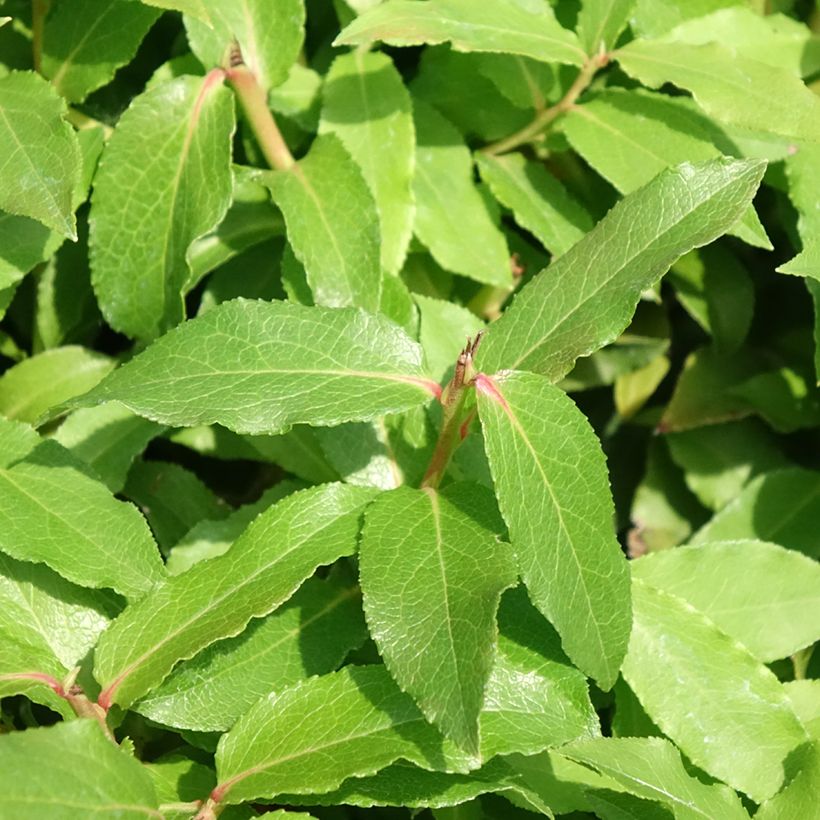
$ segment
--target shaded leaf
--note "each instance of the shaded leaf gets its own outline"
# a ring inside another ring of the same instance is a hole
[[[620,34],[626,26],[637,0],[583,0],[578,18],[577,27],[579,38],[588,55],[594,55],[601,49],[607,51],[614,46]]]

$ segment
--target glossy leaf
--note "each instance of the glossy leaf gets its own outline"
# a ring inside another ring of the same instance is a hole
[[[405,0],[388,0],[354,20],[336,39],[335,45],[355,45],[380,40],[391,45],[403,46],[451,42],[456,50],[510,53],[545,61],[582,65],[585,56],[576,37],[557,22],[549,6],[540,4],[537,12],[532,13],[511,0],[496,0],[479,4],[466,0],[430,0],[422,4]]]
[[[541,373],[555,381],[568,372],[577,357],[587,355],[612,340],[626,327],[642,291],[654,284],[683,253],[709,242],[730,228],[745,210],[758,186],[764,168],[760,162],[721,159],[698,165],[685,164],[666,171],[616,205],[599,224],[561,258],[527,284],[489,333],[478,355],[478,365],[488,373],[503,368],[519,368]]]
[[[373,490],[331,484],[291,495],[258,517],[226,554],[197,565],[181,575],[173,576],[139,604],[130,606],[106,632],[95,653],[95,675],[102,685],[101,703],[129,705],[162,682],[177,661],[192,657],[214,641],[239,634],[251,619],[265,616],[290,598],[301,583],[317,568],[355,551],[361,509],[373,496]]]
[[[161,818],[153,785],[147,772],[129,752],[117,747],[103,733],[98,723],[92,720],[75,720],[51,726],[4,734],[0,739],[0,802],[5,813],[21,820],[40,820],[45,817],[61,820],[72,820],[80,812],[88,816],[115,816],[128,820],[136,818]],[[25,761],[25,776],[21,776],[20,763]],[[86,772],[84,776],[78,776],[78,771]]]
[[[692,45],[679,42],[637,39],[616,52],[614,56],[623,70],[647,86],[655,89],[669,82],[690,92],[705,112],[719,121],[738,127],[771,133],[795,141],[817,142],[820,138],[817,127],[820,102],[801,80],[788,71],[749,58],[741,57],[719,44]]]
[[[31,72],[14,72],[0,78],[0,177],[0,207],[9,213],[32,218],[64,236],[76,239],[76,226],[72,204],[72,193],[79,179],[80,152],[76,134],[64,119],[65,103],[43,78]]]
[[[289,240],[296,256],[304,266],[315,304],[333,307],[362,307],[374,313],[380,308],[381,270],[379,259],[379,218],[375,203],[361,172],[337,137],[325,134],[314,142],[308,155],[291,168],[272,173],[268,181],[273,198],[284,214]]]
[[[614,46],[620,34],[627,25],[629,17],[633,10],[636,0],[583,0],[578,18],[577,27],[580,40],[587,53],[594,56],[601,48],[606,52]]]
[[[421,102],[414,102],[414,115],[417,138],[416,165],[413,186],[416,203],[414,231],[442,267],[480,282],[501,286],[510,285],[512,281],[508,251],[503,234],[492,222],[486,206],[473,181],[472,161],[469,152],[455,128],[433,108]],[[483,237],[480,246],[475,240],[477,235]]]
[[[752,539],[771,542],[790,549],[798,550],[815,559],[820,558],[820,540],[814,523],[820,511],[820,472],[795,468],[789,468],[766,473],[750,481],[740,494],[725,506],[691,538],[691,543],[695,544],[746,539]]]
[[[242,4],[231,0],[205,0],[207,19],[197,14],[198,19],[185,17],[186,33],[193,52],[207,69],[224,65],[225,55],[234,40],[238,43],[243,60],[266,91],[279,85],[285,80],[291,67],[295,63],[304,39],[305,10],[303,0],[279,0],[274,4],[261,0],[243,0]]]
[[[381,267],[392,274],[398,273],[404,261],[412,232],[414,207],[411,184],[415,159],[415,136],[410,98],[399,73],[388,56],[383,54],[356,51],[336,58],[325,80],[320,132],[330,132],[336,135],[359,166],[375,201],[381,229]]]
[[[623,675],[651,718],[695,765],[760,802],[778,791],[784,779],[783,759],[807,737],[795,715],[778,679],[743,647],[718,629],[711,620],[681,599],[636,579],[633,583],[634,624],[628,653],[623,666]]]
[[[626,650],[630,627],[628,568],[616,540],[612,524],[613,511],[604,458],[594,432],[569,398],[541,376],[524,373],[510,373],[491,378],[481,375],[476,382],[478,406],[490,466],[502,514],[506,520],[522,577],[535,604],[559,631],[566,654],[605,689],[613,685]]]
[[[62,2],[57,4],[46,20],[43,35],[41,71],[64,98],[71,102],[78,102],[113,79],[116,70],[131,60],[144,37],[161,12],[138,3],[104,0],[89,0],[80,4]]]
[[[680,820],[691,820],[721,817],[730,820],[742,820],[749,817],[736,794],[723,784],[707,785],[687,773],[677,749],[667,740],[660,738],[601,738],[593,740],[578,741],[562,748],[559,753],[588,766],[613,779],[635,795],[665,804],[674,810],[674,816]]]
[[[265,618],[254,622],[238,636],[217,642],[189,660],[177,666],[167,679],[134,707],[142,714],[165,725],[203,731],[226,731],[262,697],[273,691],[277,692],[308,677],[333,671],[350,650],[363,642],[366,632],[361,610],[361,594],[357,589],[335,576],[325,581],[315,578],[308,579],[285,605]]]
[[[477,159],[482,178],[501,202],[511,209],[516,220],[522,227],[532,232],[554,256],[560,256],[582,238],[593,226],[592,219],[580,204],[574,200],[558,180],[553,177],[540,163],[526,160],[519,152],[498,156],[478,154]]]
[[[336,788],[348,777],[370,775],[400,758],[428,769],[465,772],[476,765],[476,760],[458,751],[426,721],[409,696],[401,692],[383,667],[348,666],[339,672],[306,681],[262,699],[221,738],[216,757],[219,784],[214,794],[228,803],[271,797],[283,791],[295,793],[319,793]]]
[[[504,524],[498,519],[491,491],[475,483],[449,485],[445,490],[400,488],[378,498],[367,510],[360,548],[360,575],[368,627],[391,674],[405,691],[412,695],[427,718],[448,737],[472,754],[478,754],[479,738],[478,718],[495,651],[495,616],[502,591],[514,582],[516,574],[510,551],[497,541]]]
[[[222,72],[213,72],[206,77],[182,77],[156,87],[136,97],[119,122],[104,151],[95,181],[90,218],[92,280],[102,312],[114,329],[147,341],[161,334],[184,319],[183,295],[191,275],[186,255],[191,242],[214,228],[228,209],[232,188],[230,153],[234,124],[232,95],[223,85]]]
[[[79,346],[65,346],[46,351],[27,359],[8,369],[0,378],[0,413],[8,419],[35,424],[46,411],[93,388],[115,367],[115,361],[109,357]]]
[[[241,433],[270,433],[286,431],[294,422],[327,425],[370,418],[420,405],[438,392],[438,385],[422,374],[420,348],[390,321],[352,309],[308,308],[289,303],[236,300],[224,303],[163,337],[80,400],[86,406],[116,399],[140,415],[165,424],[190,426],[215,422]]]

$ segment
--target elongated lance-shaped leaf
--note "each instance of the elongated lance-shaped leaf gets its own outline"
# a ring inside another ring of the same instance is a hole
[[[355,19],[335,40],[334,45],[356,45],[380,40],[391,45],[404,46],[450,42],[456,50],[494,52],[523,55],[542,61],[582,65],[585,56],[576,36],[558,23],[548,5],[543,3],[538,13],[531,13],[512,0],[488,0],[478,3],[473,0],[431,0],[421,3],[410,0],[388,0]]]
[[[32,72],[13,72],[0,79],[0,208],[12,214],[30,217],[63,235],[76,240],[77,236],[72,204],[72,193],[78,181],[81,165],[80,149],[75,132],[63,118],[65,103],[42,77]]]
[[[360,590],[334,574],[326,580],[309,578],[285,605],[265,618],[254,622],[239,635],[213,644],[192,659],[177,666],[161,685],[135,706],[136,710],[150,718],[166,725],[199,731],[226,731],[263,696],[296,683],[303,678],[333,671],[341,662],[349,650],[361,644],[367,636],[362,610]]]
[[[711,820],[716,817],[725,820],[747,820],[749,816],[735,793],[723,784],[706,785],[687,773],[677,749],[664,738],[630,738],[601,738],[576,742],[560,748],[560,754],[594,769],[612,778],[630,792],[640,797],[660,802],[673,809],[675,817],[681,820]]]
[[[127,597],[139,597],[161,581],[165,574],[158,551],[145,521],[132,505],[115,499],[104,485],[87,475],[87,467],[55,441],[43,441],[27,451],[12,443],[16,457],[8,458],[3,451],[7,441],[20,443],[20,430],[29,430],[25,426],[0,419],[0,534],[0,550],[20,560],[45,563],[62,576],[80,585],[98,588],[113,588]]]
[[[225,56],[235,40],[239,45],[243,60],[266,91],[283,83],[303,44],[305,15],[304,0],[277,0],[273,3],[268,0],[207,0],[206,5],[209,19],[205,20],[199,15],[184,17],[187,36],[193,52],[207,69],[224,65]]]
[[[573,199],[560,182],[551,175],[542,164],[526,160],[521,154],[513,153],[501,156],[477,155],[477,162],[482,178],[501,202],[513,211],[516,222],[533,233],[554,256],[560,256],[582,238],[593,226],[592,218],[578,202]]]
[[[761,541],[736,541],[732,542],[702,544],[657,552],[632,563],[633,577],[640,578],[653,586],[679,596],[706,615],[723,631],[743,644],[761,661],[770,662],[788,656],[820,639],[820,623],[815,615],[820,609],[820,564],[799,552]]]
[[[772,796],[783,785],[785,757],[808,738],[775,674],[754,658],[745,648],[717,628],[712,621],[679,598],[637,579],[633,581],[634,625],[622,673],[649,716],[695,765],[760,802]]]
[[[504,531],[490,490],[480,485],[466,482],[452,485],[444,490],[400,488],[379,497],[367,510],[360,549],[360,577],[369,629],[388,668],[403,690],[412,695],[425,715],[451,739],[470,753],[478,754],[479,742],[478,718],[494,656],[497,631],[495,617],[502,591],[515,581],[516,575],[508,545],[500,544],[497,533]]]
[[[402,693],[383,666],[358,667],[349,665],[339,672],[305,681],[260,700],[220,741],[216,755],[218,785],[212,795],[215,800],[233,803],[273,796],[281,792],[306,793],[328,791],[337,787],[348,777],[370,775],[401,758],[427,769],[465,772],[479,764],[476,759],[464,753],[444,738],[427,722],[410,697]]]
[[[64,98],[71,102],[81,101],[93,91],[109,82],[114,76],[117,69],[131,60],[143,38],[160,14],[159,10],[137,3],[111,2],[107,0],[87,0],[81,4],[59,3],[46,19],[43,34],[41,71]]]
[[[501,511],[506,520],[522,577],[536,606],[549,618],[561,636],[563,648],[577,666],[607,690],[615,681],[628,644],[631,620],[628,567],[613,532],[613,510],[605,462],[597,437],[580,411],[564,393],[539,375],[512,372],[493,378],[479,374],[476,381],[478,407],[488,457]]]
[[[240,433],[282,433],[295,423],[334,425],[345,421],[364,420],[420,405],[438,393],[438,385],[422,373],[420,347],[389,320],[352,309],[308,308],[291,303],[236,300],[224,303],[167,334],[76,402],[88,405],[116,399],[141,415],[166,424],[187,426],[218,423]]]
[[[427,103],[417,100],[413,103],[418,142],[413,187],[416,204],[414,231],[442,267],[480,282],[504,287],[512,284],[509,251],[503,234],[491,219],[486,205],[473,180],[473,165],[471,155],[455,127]],[[476,242],[476,236],[481,236],[481,243]]]
[[[295,255],[303,265],[315,304],[331,307],[362,307],[373,313],[378,312],[381,299],[382,276],[379,258],[379,219],[374,199],[359,168],[336,136],[326,135],[315,140],[308,155],[290,168],[271,173],[267,180],[273,198],[284,214],[288,237]]]
[[[694,45],[665,39],[657,40],[636,39],[613,54],[624,71],[649,87],[657,88],[668,82],[690,91],[700,107],[717,121],[798,141],[820,142],[820,100],[790,71],[739,55],[717,43]]]
[[[637,0],[582,0],[581,7],[578,17],[577,30],[582,45],[589,55],[594,55],[601,49],[607,51],[611,49],[626,26],[630,15]]]
[[[115,817],[127,820],[150,818],[161,820],[164,816],[158,809],[155,790],[147,770],[128,752],[110,741],[96,721],[85,719],[3,734],[0,739],[0,814],[16,820],[41,820],[46,817],[58,820],[81,817]]]
[[[577,358],[589,354],[616,338],[627,325],[643,290],[654,284],[683,253],[712,241],[734,225],[747,208],[759,184],[765,165],[759,161],[719,159],[696,165],[687,163],[663,172],[645,186],[621,200],[596,227],[551,266],[526,285],[508,309],[489,332],[478,354],[478,366],[486,372],[507,368],[528,370],[546,375],[554,382],[568,372]]]
[[[410,97],[397,70],[387,55],[357,51],[337,57],[326,77],[323,89],[323,103],[320,132],[331,132],[337,135],[360,168],[375,200],[381,228],[381,265],[388,272],[396,274],[403,264],[412,233],[414,206],[411,185],[415,154],[415,136]]]
[[[144,604],[129,607],[107,631],[96,649],[95,675],[104,688],[99,701],[106,707],[114,702],[126,706],[148,692],[165,678],[177,661],[189,658],[216,640],[239,634],[252,618],[263,617],[286,601],[315,569],[355,551],[361,511],[377,492],[368,488],[329,484],[294,494],[259,516],[227,553],[196,565],[182,575],[174,576],[145,599]]]
[[[183,295],[191,274],[186,254],[192,242],[218,225],[229,206],[232,189],[231,146],[234,122],[232,94],[224,87],[222,71],[213,71],[205,77],[182,77],[153,88],[135,98],[119,122],[104,151],[95,180],[90,217],[91,279],[102,311],[112,327],[130,336],[150,341],[184,319]]]

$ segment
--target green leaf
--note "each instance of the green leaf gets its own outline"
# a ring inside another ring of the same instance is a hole
[[[62,235],[77,240],[76,227],[72,204],[72,193],[78,182],[81,160],[79,146],[75,132],[63,118],[66,108],[65,103],[42,77],[31,72],[13,72],[0,79],[0,155],[3,159],[0,169],[0,208],[10,213],[33,218]]]
[[[780,452],[775,438],[766,426],[758,420],[748,419],[723,424],[703,426],[692,430],[669,434],[666,438],[672,458],[684,472],[684,478],[688,487],[706,507],[716,511],[737,497],[747,483],[758,474],[788,466],[789,462]]]
[[[414,104],[414,116],[418,142],[413,186],[416,202],[415,233],[442,267],[480,282],[500,286],[511,286],[510,257],[503,234],[492,221],[486,205],[474,183],[471,156],[455,128],[433,108],[417,100]],[[480,244],[475,241],[477,236],[483,237]]]
[[[460,752],[427,723],[409,696],[401,692],[382,666],[363,667],[349,666],[337,673],[307,680],[262,699],[220,739],[216,757],[219,784],[212,797],[231,803],[275,796],[281,792],[318,793],[336,788],[348,777],[370,775],[401,758],[427,769],[464,772],[476,766],[476,760]]]
[[[820,802],[820,743],[816,741],[801,748],[792,763],[792,768],[797,770],[793,777],[782,791],[761,805],[755,816],[755,820],[798,820],[805,817],[810,817]]]
[[[44,441],[25,454],[18,452],[13,462],[5,458],[0,474],[0,549],[17,559],[45,563],[64,577],[78,584],[95,588],[110,587],[128,597],[142,596],[163,578],[164,568],[145,521],[132,505],[116,500],[103,484],[87,476],[85,465],[54,441]],[[7,436],[18,436],[15,423],[0,420],[0,435],[5,443]]]
[[[297,258],[304,266],[315,304],[333,307],[362,307],[373,313],[378,313],[382,280],[379,256],[379,218],[375,202],[358,167],[337,137],[327,134],[316,139],[306,157],[287,170],[272,172],[267,180],[274,200],[284,213],[289,241]]]
[[[814,244],[810,244],[802,250],[799,254],[777,268],[776,271],[781,273],[798,276],[806,277],[820,281],[820,245]]]
[[[670,361],[666,356],[662,355],[653,359],[646,365],[636,370],[619,375],[616,380],[614,388],[614,399],[616,410],[623,419],[630,418],[638,412],[655,392],[669,371],[670,367]]]
[[[454,742],[472,754],[478,754],[479,739],[478,719],[495,652],[496,630],[495,617],[502,591],[515,581],[516,574],[510,550],[497,539],[504,526],[496,514],[493,493],[476,483],[451,484],[446,490],[400,488],[380,496],[367,510],[360,548],[360,575],[368,627],[390,672],[402,689],[412,695],[427,718]]]
[[[140,0],[145,4],[156,7],[181,12],[181,13],[191,15],[206,22],[210,22],[210,17],[208,7],[212,0]]]
[[[26,675],[50,675],[60,682],[87,655],[117,610],[117,605],[112,596],[73,585],[43,565],[20,562],[0,553],[0,694],[5,697],[44,683]],[[31,693],[29,697],[38,700],[37,693]]]
[[[469,310],[454,303],[421,295],[414,294],[414,301],[418,307],[420,316],[419,339],[423,349],[429,372],[442,381],[456,361],[460,352],[463,348],[465,338],[473,336],[486,326],[484,322]]]
[[[820,740],[820,679],[801,680],[797,679],[783,684],[795,712],[811,738],[815,740]]]
[[[148,443],[162,432],[162,427],[138,416],[115,401],[100,406],[76,410],[65,419],[54,435],[55,440],[92,468],[113,494],[120,492],[124,486],[128,472],[136,456],[142,452]]]
[[[720,510],[690,541],[694,544],[747,539],[772,542],[787,548],[801,551],[813,558],[820,558],[820,541],[815,524],[820,513],[820,473],[798,468],[790,468],[767,473],[752,480],[738,496]]]
[[[622,193],[628,193],[646,184],[665,169],[686,162],[698,162],[720,157],[724,152],[735,153],[722,132],[700,112],[688,98],[657,94],[643,90],[607,89],[585,103],[575,106],[561,121],[561,129],[575,149],[589,164]],[[753,208],[749,205],[738,223],[731,227],[730,232],[752,245],[771,250],[772,246]]]
[[[500,156],[477,154],[477,163],[482,177],[499,201],[511,209],[518,225],[533,233],[544,246],[556,257],[562,255],[581,239],[593,226],[592,219],[587,212],[546,169],[541,163],[526,160],[522,154],[511,153]]]
[[[634,795],[663,803],[672,808],[677,820],[710,820],[718,817],[724,820],[742,820],[748,816],[736,794],[723,784],[707,785],[688,774],[677,749],[664,738],[599,738],[591,740],[578,741],[561,748],[561,754],[612,778]]]
[[[226,731],[262,697],[273,691],[279,691],[308,677],[333,671],[351,649],[361,644],[367,635],[361,609],[361,592],[336,574],[325,580],[309,578],[285,605],[265,618],[254,622],[237,637],[219,641],[177,667],[163,683],[135,706],[136,710],[153,720],[166,725],[200,731]]]
[[[580,40],[587,54],[594,55],[601,49],[605,52],[611,49],[626,26],[637,0],[583,0],[578,17],[577,29]]]
[[[106,0],[89,0],[78,5],[70,2],[59,2],[45,21],[42,48],[41,72],[68,102],[80,102],[92,92],[112,80],[117,69],[129,62],[134,56],[141,41],[161,13],[138,3]]]
[[[261,514],[224,555],[196,565],[181,575],[171,577],[140,604],[129,606],[104,635],[95,652],[95,675],[103,687],[100,702],[109,706],[112,702],[127,706],[160,684],[177,661],[187,659],[217,640],[239,634],[251,619],[265,616],[287,600],[315,569],[355,551],[360,513],[375,493],[370,489],[331,484],[293,494]]]
[[[558,630],[565,651],[576,665],[606,689],[613,686],[626,650],[630,628],[629,580],[627,566],[613,531],[613,510],[604,457],[594,431],[569,398],[541,376],[524,373],[508,373],[492,378],[482,375],[476,380],[478,408],[499,505],[508,526],[522,576],[534,603]]]
[[[518,108],[536,110],[546,107],[546,95],[556,82],[552,66],[528,57],[513,55],[484,53],[470,55],[479,73],[491,81],[502,94]]]
[[[215,773],[213,769],[180,754],[172,753],[144,766],[152,779],[160,805],[163,805],[164,820],[190,820],[191,809],[174,812],[165,804],[191,802],[202,799],[216,784]]]
[[[304,38],[305,9],[303,0],[279,0],[273,5],[267,0],[244,0],[240,3],[230,0],[206,0],[207,18],[197,13],[195,19],[185,16],[185,28],[192,51],[207,69],[225,65],[227,53],[235,39],[240,48],[243,60],[266,91],[284,82],[302,47]]]
[[[230,165],[231,142],[234,126],[232,94],[223,86],[222,72],[213,72],[205,77],[181,77],[149,90],[135,98],[119,122],[104,151],[95,180],[90,217],[92,282],[104,316],[117,331],[149,341],[184,319],[183,295],[192,273],[186,255],[191,243],[217,226],[229,206],[232,188]]]
[[[118,747],[104,735],[98,723],[92,720],[76,720],[70,722],[0,735],[0,800],[4,813],[19,820],[41,820],[46,817],[56,820],[72,820],[80,815],[117,817],[126,820],[137,818],[161,818],[153,785],[146,769],[126,751]]]
[[[488,334],[478,354],[478,365],[488,373],[503,368],[519,368],[538,372],[556,380],[567,373],[577,357],[587,355],[616,338],[626,326],[643,291],[655,283],[683,253],[710,242],[734,224],[747,207],[761,179],[764,165],[756,161],[720,159],[697,165],[686,164],[664,171],[649,184],[621,200],[593,230],[523,289]]]
[[[788,656],[820,639],[820,629],[811,615],[820,605],[820,565],[800,553],[768,543],[753,540],[719,543],[707,543],[656,553],[632,564],[633,576],[683,599],[706,615],[724,632],[746,646],[760,661],[769,662]]]
[[[668,40],[648,40],[636,39],[612,55],[628,74],[651,88],[657,88],[668,82],[691,92],[699,106],[718,121],[743,128],[774,134],[798,142],[817,142],[820,138],[820,129],[817,124],[820,111],[820,100],[791,72],[739,55],[719,44],[692,45]]]
[[[78,346],[64,346],[43,352],[24,360],[10,368],[0,377],[0,413],[8,419],[34,423],[48,410],[95,387],[115,367],[116,361],[107,356]]]
[[[751,796],[757,803],[770,797],[781,787],[784,776],[783,762],[787,755],[806,739],[806,733],[798,721],[778,679],[740,644],[720,631],[711,620],[679,598],[636,578],[633,582],[634,623],[629,648],[622,673],[651,718],[696,766]]]
[[[683,21],[704,16],[715,10],[736,5],[745,4],[746,0],[637,0],[631,20],[631,27],[637,35],[649,37],[658,37],[678,25]]]
[[[336,135],[361,169],[375,202],[381,229],[381,267],[395,275],[403,265],[412,232],[414,207],[411,185],[414,165],[415,137],[410,97],[398,72],[389,57],[383,54],[355,51],[336,58],[325,80],[320,133],[330,132]]]
[[[479,4],[468,0],[431,0],[421,3],[404,0],[388,0],[355,19],[334,41],[334,45],[356,45],[380,40],[391,45],[404,46],[450,42],[456,50],[494,52],[517,54],[546,62],[557,62],[581,66],[585,55],[575,35],[560,26],[548,4],[539,5],[539,13],[531,13],[512,0],[488,0]]]

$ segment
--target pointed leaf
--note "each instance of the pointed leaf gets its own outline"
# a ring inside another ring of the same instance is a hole
[[[493,327],[478,354],[479,366],[489,373],[502,368],[528,369],[556,380],[567,373],[577,357],[587,355],[616,338],[626,326],[643,291],[655,283],[681,255],[720,236],[737,221],[754,195],[764,170],[763,162],[720,159],[697,165],[684,164],[675,169],[666,170],[641,189],[623,198],[585,238],[529,283]]]
[[[68,102],[80,102],[93,91],[112,80],[117,69],[129,62],[134,56],[141,41],[160,14],[158,10],[147,7],[139,3],[104,0],[87,0],[81,4],[59,3],[46,19],[43,34],[41,72]]]
[[[403,690],[412,695],[427,718],[449,738],[472,754],[478,754],[478,718],[495,652],[496,629],[495,616],[502,590],[514,583],[516,573],[510,551],[497,538],[504,524],[498,519],[492,494],[487,488],[471,483],[450,485],[446,490],[400,488],[379,497],[367,510],[360,548],[360,575],[368,627],[391,674]]]
[[[76,240],[76,227],[72,204],[72,192],[77,184],[81,165],[81,156],[75,132],[64,119],[65,103],[42,77],[31,72],[13,72],[0,79],[0,188],[0,208],[10,213],[33,218],[62,235]]]
[[[160,557],[145,521],[132,505],[116,500],[104,485],[86,475],[85,465],[54,441],[46,440],[12,463],[6,461],[0,471],[0,549],[17,559],[45,563],[64,577],[78,584],[95,588],[110,587],[128,597],[139,597],[161,580],[165,573]],[[0,421],[0,432],[3,436],[15,426],[12,422]]]
[[[473,181],[472,158],[455,128],[433,108],[417,100],[414,104],[414,116],[418,142],[413,186],[416,202],[415,233],[442,267],[480,282],[501,286],[511,286],[510,257],[503,234],[492,221],[485,204]],[[477,236],[483,237],[480,244],[475,241]]]
[[[205,77],[182,77],[155,87],[136,97],[121,118],[104,151],[95,180],[90,217],[92,282],[101,308],[109,323],[119,332],[149,341],[184,319],[183,295],[192,273],[185,255],[194,240],[216,227],[228,208],[232,191],[231,142],[234,125],[232,94],[223,86],[222,72],[213,72]]]
[[[99,701],[107,706],[114,702],[126,706],[147,693],[166,677],[176,662],[190,657],[217,640],[239,634],[251,619],[265,616],[287,600],[316,568],[355,552],[361,509],[375,494],[370,489],[331,484],[294,494],[262,513],[224,555],[196,565],[187,572],[171,578],[138,605],[129,606],[104,635],[95,652],[95,675],[104,688]]]
[[[511,209],[516,220],[522,227],[532,232],[555,257],[560,256],[580,240],[593,226],[592,219],[586,211],[546,169],[542,164],[526,160],[522,154],[512,153],[500,156],[477,154],[477,163],[483,178],[500,202]]]
[[[273,172],[266,180],[274,200],[284,213],[288,237],[296,257],[303,264],[315,304],[333,307],[362,307],[372,313],[378,312],[380,303],[381,271],[379,256],[379,219],[375,203],[359,168],[336,136],[326,135],[315,139],[307,156],[287,170]]]
[[[595,55],[601,48],[605,52],[610,50],[615,44],[620,34],[626,26],[637,0],[583,0],[578,17],[577,30],[582,45],[588,55]]]
[[[771,671],[754,658],[745,648],[719,630],[711,620],[680,599],[635,578],[633,585],[634,626],[622,673],[651,718],[695,765],[760,802],[772,796],[783,785],[785,757],[806,739],[806,733],[795,716],[783,687]]]
[[[56,820],[68,820],[82,816],[116,817],[125,820],[144,818],[161,819],[154,788],[147,770],[132,756],[105,737],[98,723],[92,720],[76,720],[0,736],[0,789],[3,812],[18,820],[41,820],[46,817]]]
[[[411,185],[414,163],[415,137],[410,97],[398,72],[388,56],[378,53],[366,53],[358,51],[337,57],[325,79],[320,132],[335,133],[361,169],[375,201],[381,228],[381,267],[395,275],[403,265],[412,232],[414,207]]]
[[[207,18],[200,15],[185,18],[186,31],[192,51],[207,69],[224,65],[225,56],[234,40],[238,43],[244,61],[266,91],[279,85],[285,80],[291,67],[296,61],[304,40],[305,9],[303,0],[277,0],[273,4],[268,0],[206,0]]]
[[[560,754],[591,767],[599,772],[612,778],[634,795],[663,803],[672,808],[677,820],[710,820],[718,817],[724,820],[742,820],[749,817],[736,794],[722,784],[706,785],[687,773],[677,749],[664,738],[600,738],[576,742],[561,748]]]
[[[274,796],[283,791],[295,793],[319,793],[336,788],[348,777],[370,775],[401,758],[427,769],[466,772],[478,762],[458,751],[426,721],[409,696],[401,692],[382,666],[359,667],[349,666],[336,673],[308,680],[262,699],[220,740],[216,757],[219,784],[213,793],[214,797],[232,803]]]
[[[512,0],[486,0],[478,4],[470,0],[432,0],[422,3],[405,0],[388,0],[375,8],[359,16],[335,40],[335,45],[355,45],[380,40],[391,45],[403,46],[451,42],[455,50],[496,52],[518,54],[547,62],[556,62],[582,66],[584,54],[574,34],[560,26],[549,6],[542,4],[538,13],[531,13]]]
[[[797,769],[796,773],[781,792],[762,804],[755,815],[755,820],[801,820],[815,812],[820,801],[820,741],[802,746],[791,762],[793,769]]]
[[[820,607],[820,565],[800,553],[761,541],[738,541],[734,542],[703,544],[655,553],[631,564],[633,575],[660,589],[680,597],[705,614],[723,631],[744,645],[760,660],[768,662],[787,657],[820,639],[820,627],[813,615]]]
[[[153,720],[166,725],[200,731],[226,731],[262,697],[273,691],[279,691],[307,677],[333,671],[349,651],[364,642],[366,631],[361,610],[361,594],[358,589],[333,576],[327,580],[309,578],[285,605],[265,618],[254,622],[238,636],[217,642],[190,660],[177,666],[168,678],[146,698],[136,704],[135,709]]]
[[[773,542],[789,549],[798,550],[815,559],[820,559],[820,537],[816,525],[817,517],[820,513],[820,472],[796,468],[790,468],[763,474],[749,482],[740,494],[724,507],[691,538],[692,544],[749,539]]]
[[[695,45],[672,41],[636,39],[613,55],[625,72],[653,89],[669,83],[689,91],[703,110],[718,121],[742,128],[774,134],[795,141],[817,142],[820,138],[818,123],[820,100],[790,71],[738,55],[718,43]]]
[[[476,381],[479,412],[490,466],[502,514],[506,520],[523,579],[536,606],[548,617],[560,634],[565,652],[581,670],[595,679],[606,690],[615,682],[628,642],[630,627],[629,576],[625,559],[616,540],[612,522],[613,510],[604,457],[593,430],[569,397],[542,377],[525,373],[508,373],[492,379],[481,374]]]
[[[438,385],[422,374],[420,349],[406,334],[386,319],[350,309],[307,308],[290,303],[235,300],[220,305],[163,337],[75,403],[89,405],[116,399],[142,416],[170,425],[221,424],[235,431],[257,434],[283,432],[296,422],[330,426],[345,421],[368,419],[419,405],[438,393]]]

